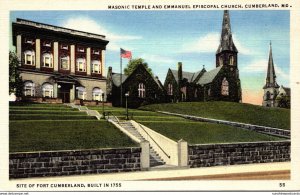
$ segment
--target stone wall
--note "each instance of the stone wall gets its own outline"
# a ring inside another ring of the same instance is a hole
[[[290,157],[291,147],[290,141],[271,141],[269,142],[258,142],[244,143],[222,144],[196,145],[189,145],[188,150],[188,158],[190,168],[217,166],[228,165],[245,164],[258,163],[279,162],[290,161]]]
[[[118,172],[140,171],[141,169],[140,164],[141,148],[137,147],[132,148],[108,149],[83,150],[40,152],[14,153],[9,154],[9,178],[25,178],[32,177],[55,176],[73,175],[92,174],[96,174]]]

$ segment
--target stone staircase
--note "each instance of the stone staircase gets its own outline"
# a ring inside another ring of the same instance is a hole
[[[142,142],[142,141],[146,141],[146,140],[136,129],[131,123],[130,121],[121,121],[120,120],[119,125],[125,129],[131,134],[135,136],[137,138]],[[164,165],[165,163],[153,148],[150,144],[150,167],[161,166],[159,165]],[[118,121],[115,119],[111,119],[116,122]]]

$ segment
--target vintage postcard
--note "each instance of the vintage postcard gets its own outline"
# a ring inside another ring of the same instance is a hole
[[[299,165],[299,81],[300,4],[296,1],[196,1],[92,1],[1,1],[1,42],[2,86],[5,95],[1,99],[1,131],[0,194],[13,192],[25,194],[46,191],[76,191],[81,192],[98,191],[268,191],[284,193],[291,192],[299,193],[300,188]]]

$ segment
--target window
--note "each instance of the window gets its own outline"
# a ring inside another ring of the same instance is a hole
[[[98,60],[93,60],[92,63],[92,72],[95,73],[99,74],[101,72],[100,69],[100,61]]]
[[[83,87],[77,87],[77,95],[78,99],[80,99],[85,100],[86,98],[86,89]]]
[[[43,44],[43,46],[47,47],[51,47],[51,42],[49,41],[44,41]]]
[[[98,55],[100,54],[100,50],[96,49],[95,48],[92,52],[93,54]]]
[[[219,56],[219,66],[223,66],[223,56]]]
[[[43,83],[42,89],[43,97],[47,97],[52,98],[53,96],[53,85],[49,84],[50,83],[45,83],[44,85]]]
[[[52,55],[53,54],[48,53],[44,53],[42,57],[43,61],[43,67],[53,68],[51,67],[53,67],[52,58],[53,60]]]
[[[84,52],[84,48],[82,47],[78,47],[77,50],[79,52]]]
[[[61,56],[60,59],[60,68],[63,69],[68,70],[69,68],[69,56]]]
[[[225,77],[222,82],[221,90],[221,94],[225,96],[228,96],[229,94],[229,84],[227,80],[226,79]]]
[[[229,58],[229,65],[234,65],[234,56],[231,55]]]
[[[25,38],[25,43],[32,44],[34,44],[34,40],[30,38]]]
[[[61,44],[61,49],[68,50],[68,45],[64,44]]]
[[[267,91],[266,96],[266,100],[269,100],[271,97],[271,95],[269,91]]]
[[[35,96],[35,84],[33,82],[29,81],[28,81],[24,83],[24,96]]]
[[[173,86],[170,82],[168,85],[168,95],[173,95]]]
[[[76,63],[77,67],[77,71],[84,72],[86,71],[86,66],[85,59],[83,58],[77,58]]]
[[[146,96],[145,91],[145,87],[144,83],[139,83],[138,88],[138,97],[143,98],[147,97]]]
[[[103,101],[102,96],[103,92],[100,88],[96,87],[93,89],[92,96],[93,94],[93,100]]]
[[[198,96],[198,91],[199,90],[195,89],[194,98],[197,98]]]
[[[27,49],[24,53],[24,60],[26,65],[35,65],[34,60],[35,56],[34,51],[28,50]]]

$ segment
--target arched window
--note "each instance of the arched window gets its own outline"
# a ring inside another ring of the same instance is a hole
[[[35,65],[35,62],[34,58],[35,60],[35,55],[34,51],[30,50],[26,50],[24,53],[24,61],[25,65]]]
[[[24,84],[24,96],[35,96],[35,84],[31,81],[26,81]]]
[[[93,89],[92,96],[93,94],[93,100],[103,101],[102,96],[103,92],[100,88],[96,87]]]
[[[98,60],[93,60],[92,63],[92,71],[93,73],[97,73],[97,74],[101,73],[100,68],[100,61]]]
[[[168,95],[173,95],[173,86],[170,82],[168,85]]]
[[[234,56],[232,55],[230,56],[229,57],[229,65],[234,65]]]
[[[45,67],[52,68],[53,66],[53,61],[52,63],[53,59],[52,54],[48,53],[44,53],[42,56],[43,64],[42,63],[43,67]]]
[[[194,96],[194,98],[197,98],[198,96],[198,91],[199,90],[195,89]]]
[[[85,87],[77,87],[77,98],[80,99],[85,100],[86,98],[86,91]]]
[[[219,66],[223,66],[223,56],[219,56]]]
[[[68,55],[62,55],[60,58],[60,68],[62,69],[69,70],[69,60],[70,62],[69,58],[70,59]]]
[[[78,71],[82,72],[86,72],[86,63],[85,58],[77,58],[76,62],[77,70]]]
[[[229,84],[227,80],[226,79],[225,77],[222,82],[221,90],[221,94],[225,96],[228,96],[229,94]]]
[[[42,89],[43,97],[48,97],[52,98],[53,96],[53,85],[49,84],[50,83],[46,83],[42,85]]]
[[[266,96],[266,100],[269,100],[271,97],[271,95],[269,91],[267,91]]]
[[[143,98],[147,97],[146,96],[145,91],[145,84],[143,83],[139,83],[138,88],[138,97]]]

